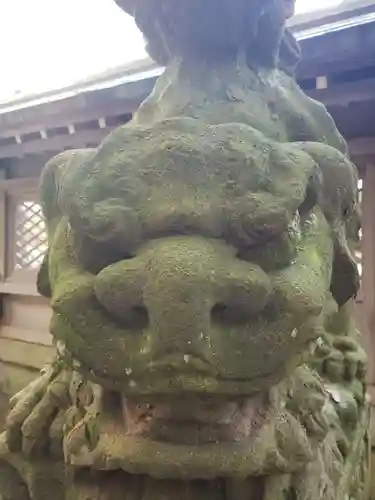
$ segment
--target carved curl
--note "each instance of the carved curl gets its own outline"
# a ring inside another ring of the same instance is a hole
[[[278,66],[289,74],[294,74],[294,70],[300,59],[300,51],[297,43],[291,32],[285,29],[285,21],[294,14],[294,2],[287,0],[203,0],[179,0],[179,9],[171,9],[170,0],[115,0],[124,11],[133,16],[147,39],[147,49],[151,57],[161,65],[168,65],[173,57],[188,50],[196,50],[216,58],[215,52],[220,52],[220,58],[227,52],[229,56],[235,56],[240,49],[245,50],[250,63],[271,66]],[[211,17],[211,25],[201,24],[198,20],[204,17]]]

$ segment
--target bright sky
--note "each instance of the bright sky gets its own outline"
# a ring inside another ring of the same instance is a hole
[[[121,11],[112,0],[0,0],[0,17],[1,21],[0,38],[1,56],[0,102],[23,95],[61,87],[116,66],[145,57],[143,40],[132,19]],[[298,13],[339,4],[341,0],[297,0]]]

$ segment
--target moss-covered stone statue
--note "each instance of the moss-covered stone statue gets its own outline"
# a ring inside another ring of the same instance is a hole
[[[299,56],[298,45],[284,23],[293,12],[294,0],[118,0],[118,4],[133,16],[147,38],[150,54],[167,67],[152,93],[128,124],[115,131],[96,149],[66,152],[47,163],[41,180],[41,198],[48,227],[49,249],[38,279],[39,291],[50,299],[54,314],[50,329],[56,341],[56,358],[32,385],[14,397],[0,448],[0,500],[368,500],[369,407],[365,389],[366,360],[349,308],[358,288],[357,270],[350,252],[349,234],[357,223],[357,172],[347,157],[346,145],[323,106],[303,95],[292,75]]]

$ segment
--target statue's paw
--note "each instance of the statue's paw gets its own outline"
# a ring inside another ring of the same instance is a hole
[[[351,383],[355,381],[364,381],[367,368],[367,357],[365,352],[359,344],[354,338],[346,336],[330,336],[330,339],[328,339],[319,346],[316,352],[315,358],[311,365],[325,378],[334,383]]]
[[[288,394],[289,398],[287,406],[299,420],[309,434],[319,439],[324,438],[328,430],[328,422],[324,414],[323,409],[327,401],[327,394],[322,382],[314,373],[309,370],[299,370],[300,376],[294,386],[289,390]]]
[[[70,388],[71,397],[73,404],[66,414],[64,429],[64,451],[66,457],[91,452],[96,446],[99,439],[99,434],[98,430],[100,427],[99,417],[101,401],[101,388],[90,383],[81,378],[78,374],[75,373]]]
[[[49,444],[51,437],[59,435],[57,428],[62,419],[61,412],[67,405],[69,401],[69,386],[71,375],[60,362],[55,362],[42,371],[39,377],[22,391],[13,397],[10,402],[11,409],[6,420],[5,433],[6,444],[12,453],[21,452],[28,455]]]
[[[343,382],[344,378],[345,368],[344,356],[342,352],[336,349],[332,348],[330,352],[326,355],[323,361],[322,368],[322,375],[329,380],[336,382]]]
[[[367,366],[367,357],[364,350],[355,339],[343,336],[334,338],[333,342],[333,346],[338,352],[342,353],[343,359],[343,371],[345,380],[350,381],[357,379],[363,380],[366,374]]]
[[[26,483],[17,470],[11,465],[5,462],[0,462],[0,500],[30,500],[29,490]]]
[[[66,457],[84,455],[94,450],[98,444],[99,438],[98,428],[100,427],[99,415],[97,411],[88,411],[82,419],[71,429],[67,433],[67,428],[64,437],[64,453]]]

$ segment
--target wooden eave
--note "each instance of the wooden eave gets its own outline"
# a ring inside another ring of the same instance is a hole
[[[0,159],[36,154],[53,153],[67,149],[96,146],[114,128],[129,120],[133,112],[151,91],[158,75],[164,70],[147,59],[130,66],[116,69],[65,89],[6,104],[0,105]],[[375,110],[375,5],[362,1],[350,2],[352,18],[336,12],[336,19],[332,13],[318,25],[314,19],[306,19],[298,25],[294,24],[292,28],[300,39],[303,57],[297,76],[300,86],[312,97],[325,103],[334,117],[340,129],[348,140],[375,135],[375,122],[373,118]],[[355,22],[359,17],[352,13],[366,11],[366,22]],[[373,18],[368,17],[373,12]]]

